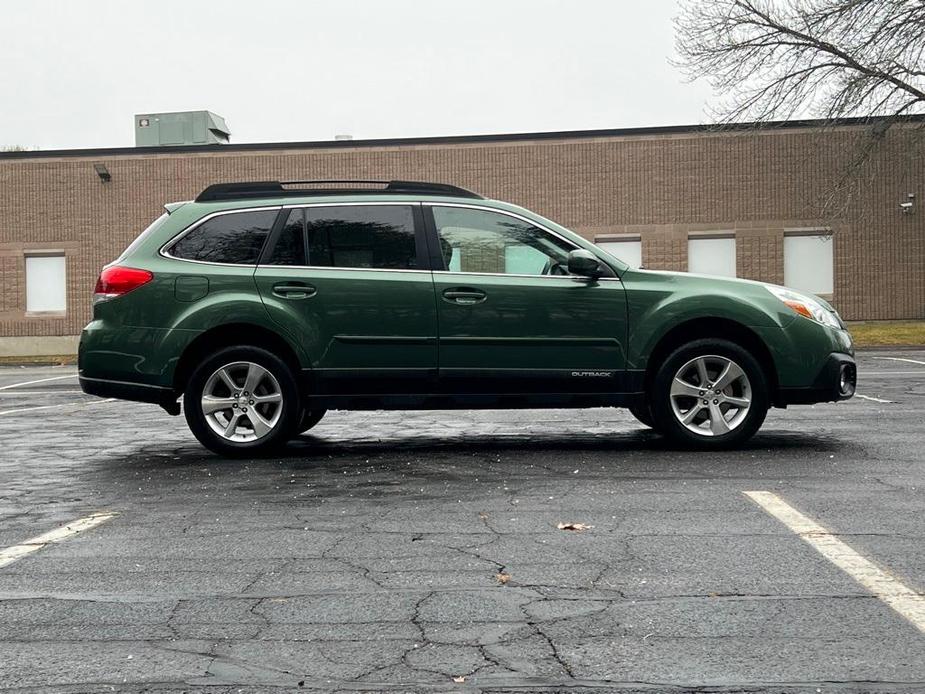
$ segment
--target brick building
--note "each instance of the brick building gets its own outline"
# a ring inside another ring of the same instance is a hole
[[[604,245],[631,263],[654,269],[709,272],[793,285],[829,297],[848,320],[925,318],[925,219],[909,194],[921,193],[925,162],[899,127],[881,138],[875,154],[846,182],[839,179],[869,130],[858,122],[824,129],[814,122],[792,122],[757,132],[744,129],[718,131],[697,126],[511,135],[380,140],[18,152],[0,152],[0,354],[71,354],[79,331],[89,317],[91,293],[100,267],[113,259],[161,210],[165,202],[192,198],[208,184],[220,181],[395,178],[449,182],[526,206]]]

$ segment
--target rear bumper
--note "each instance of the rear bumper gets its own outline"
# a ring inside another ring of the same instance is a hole
[[[778,407],[785,407],[789,405],[831,402],[850,399],[855,393],[857,378],[856,364],[854,358],[848,354],[835,352],[829,355],[810,387],[783,387],[778,389],[774,404]]]
[[[78,368],[80,376],[95,380],[122,384],[168,388],[173,387],[173,372],[178,358],[199,333],[190,330],[132,327],[111,324],[100,319],[94,319],[82,331],[78,349]]]
[[[85,393],[101,397],[112,398],[158,404],[164,406],[176,402],[178,396],[171,388],[112,380],[93,378],[79,375],[78,379],[81,388]]]

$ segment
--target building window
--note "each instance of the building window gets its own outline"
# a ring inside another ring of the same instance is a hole
[[[731,235],[718,236],[714,234],[696,235],[691,234],[688,241],[688,271],[693,273],[732,277],[736,277],[736,246],[735,237]]]
[[[26,288],[26,313],[66,312],[66,259],[63,253],[47,254],[26,255],[25,260]]]
[[[632,236],[630,237],[598,237],[595,241],[596,245],[633,268],[640,268],[642,265],[642,246],[640,236]]]
[[[823,229],[801,230],[785,231],[784,244],[784,283],[789,287],[823,295],[832,295],[834,286],[833,263],[833,238],[830,230]]]
[[[550,261],[550,257],[538,249],[519,243],[505,246],[505,255],[504,260],[506,274],[543,274],[543,270]]]

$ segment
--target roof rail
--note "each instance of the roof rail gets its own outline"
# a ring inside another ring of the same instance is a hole
[[[213,184],[204,189],[196,198],[195,202],[208,202],[252,198],[277,197],[296,197],[312,195],[365,194],[421,194],[484,199],[481,195],[459,187],[442,183],[390,180],[309,180],[307,181],[282,181],[242,182]],[[320,187],[294,188],[286,186],[320,186],[335,184],[335,187]],[[372,186],[382,186],[352,188],[351,185]]]

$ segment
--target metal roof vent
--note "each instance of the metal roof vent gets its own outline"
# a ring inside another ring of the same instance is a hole
[[[181,112],[139,114],[135,116],[135,146],[140,147],[149,147],[218,144],[225,144],[229,142],[230,132],[223,118],[209,111]]]

